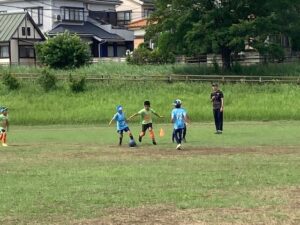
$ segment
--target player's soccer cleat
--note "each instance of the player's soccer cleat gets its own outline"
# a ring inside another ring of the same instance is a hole
[[[142,137],[140,135],[138,140],[140,141],[138,142],[142,142]]]
[[[156,141],[154,140],[152,141],[153,145],[157,145]]]
[[[4,147],[7,147],[8,145],[6,143],[2,143],[3,148]]]
[[[181,150],[182,148],[181,144],[178,144],[176,148],[176,150]]]

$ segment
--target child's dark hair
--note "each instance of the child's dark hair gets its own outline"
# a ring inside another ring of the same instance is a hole
[[[144,101],[144,106],[150,106],[150,101]]]
[[[175,107],[176,108],[181,108],[181,105],[180,104],[176,104]]]

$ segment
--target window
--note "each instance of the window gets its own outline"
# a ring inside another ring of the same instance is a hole
[[[35,51],[33,46],[19,46],[19,50],[20,58],[35,58]]]
[[[82,8],[77,8],[65,7],[61,7],[62,20],[69,21],[84,21],[84,9]]]
[[[125,11],[121,12],[118,12],[117,15],[117,24],[120,25],[126,25],[130,23],[131,21],[131,17],[132,11]]]
[[[27,27],[27,36],[31,36],[31,28],[29,27]]]
[[[35,23],[39,26],[43,25],[43,7],[37,7],[35,8],[25,8],[24,11],[27,11],[31,16]]]
[[[149,18],[150,16],[154,11],[154,9],[144,9],[143,16],[143,18]]]
[[[31,28],[29,27],[22,27],[22,36],[31,36]]]
[[[26,36],[26,28],[24,27],[22,27],[22,36]]]
[[[0,58],[9,58],[9,46],[0,46]]]

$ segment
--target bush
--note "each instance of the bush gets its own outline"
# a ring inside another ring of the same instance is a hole
[[[10,90],[14,90],[19,89],[20,85],[20,84],[17,79],[13,76],[12,76],[10,72],[5,72],[2,78],[3,82],[4,85]]]
[[[69,76],[70,88],[72,92],[76,93],[83,92],[85,91],[85,87],[86,83],[85,77],[82,77],[74,79],[71,74]]]
[[[57,79],[53,74],[52,75],[48,69],[43,69],[42,73],[38,80],[38,82],[45,91],[47,92],[56,88]]]
[[[56,37],[50,38],[45,42],[36,45],[36,50],[38,59],[44,64],[52,68],[61,69],[72,68],[76,68],[84,65],[90,62],[91,54],[90,49],[88,43],[81,40],[79,36],[70,34],[69,32],[65,32],[65,33],[57,35]]]
[[[133,53],[127,56],[127,62],[131,64],[139,65],[150,64],[159,64],[174,63],[175,61],[175,56],[171,53],[162,53],[159,49],[151,50],[143,46],[140,47],[133,51]]]

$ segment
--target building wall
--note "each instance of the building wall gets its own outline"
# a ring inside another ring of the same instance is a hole
[[[144,37],[136,37],[134,40],[134,49],[138,48],[139,45],[143,43],[144,43]]]
[[[116,7],[116,11],[132,11],[131,20],[132,21],[140,20],[141,19],[145,18],[144,14],[144,10],[147,9],[154,9],[154,5],[148,5],[140,4],[137,2],[133,0],[122,0],[123,3],[119,6]]]
[[[119,6],[116,7],[116,11],[132,11],[132,18],[131,16],[132,21],[134,21],[142,18],[142,6],[136,2],[135,2],[131,0],[122,0],[123,3]]]
[[[8,58],[0,58],[0,65],[8,65],[10,62]]]
[[[11,63],[14,64],[18,64],[19,62],[19,55],[18,40],[14,40],[14,39],[10,41],[11,51]]]

